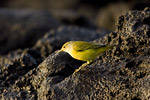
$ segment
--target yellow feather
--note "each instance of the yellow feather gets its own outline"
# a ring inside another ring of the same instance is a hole
[[[74,50],[82,51],[82,50],[95,49],[99,48],[104,46],[105,45],[100,45],[90,42],[81,41],[77,41],[73,43],[73,46]]]
[[[105,51],[111,48],[112,48],[112,46],[100,45],[95,43],[82,41],[70,41],[66,43],[62,46],[61,50],[70,54],[73,58],[83,61],[91,62],[92,61],[99,55]]]

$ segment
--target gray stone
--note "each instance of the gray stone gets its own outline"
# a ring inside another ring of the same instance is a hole
[[[131,11],[123,15],[119,18],[117,31],[112,33],[105,37],[97,40],[95,40],[95,42],[100,43],[108,43],[117,45],[117,46],[110,50],[104,53],[95,61],[91,64],[87,65],[87,69],[84,73],[79,71],[79,72],[72,76],[72,75],[68,77],[63,81],[57,84],[52,86],[50,94],[51,99],[55,100],[64,99],[69,99],[82,100],[84,99],[89,100],[93,99],[96,100],[100,100],[105,99],[103,100],[116,99],[120,100],[123,99],[150,99],[150,76],[150,67],[149,58],[150,60],[149,53],[150,49],[149,44],[149,24],[150,12],[148,8],[147,8],[143,11]]]
[[[0,54],[5,54],[9,52],[10,50],[14,50],[20,48],[24,48],[33,46],[39,38],[44,35],[44,33],[50,30],[51,29],[57,28],[60,25],[58,21],[54,19],[52,15],[51,14],[47,12],[43,12],[31,10],[23,9],[25,10],[16,10],[4,9],[0,9],[0,35],[1,33],[0,40]]]
[[[19,98],[20,99],[28,99],[28,97],[34,97],[31,99],[60,100],[108,100],[112,99],[116,100],[142,100],[142,99],[146,100],[150,100],[150,60],[150,48],[149,44],[150,38],[149,31],[150,33],[150,8],[146,8],[142,11],[132,11],[128,12],[124,15],[120,16],[117,26],[117,30],[102,38],[95,40],[94,42],[102,44],[112,44],[116,46],[102,54],[97,58],[90,64],[86,66],[86,70],[82,70],[78,72],[73,75],[74,70],[79,67],[84,63],[74,59],[68,54],[63,52],[54,51],[56,52],[50,54],[44,61],[32,69],[28,71],[15,80],[14,83],[11,83],[11,86],[4,85],[5,87],[1,92],[0,97],[8,99],[12,98],[15,99]],[[36,64],[37,60],[32,56],[28,56],[26,61],[31,59],[31,63],[22,63],[28,66]],[[61,38],[65,39],[65,36]],[[10,74],[13,76],[14,74]],[[21,95],[19,94],[24,93]],[[47,38],[47,36],[44,37]]]

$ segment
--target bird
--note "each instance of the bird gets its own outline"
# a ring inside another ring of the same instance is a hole
[[[80,67],[78,68],[80,69],[75,70],[75,73],[79,71],[81,68],[85,67],[86,64],[90,64],[97,56],[108,50],[112,48],[114,46],[104,45],[98,44],[93,42],[79,41],[69,41],[65,43],[62,47],[60,51],[62,51],[66,52],[72,56],[74,58],[78,60],[85,61],[88,63],[84,64]]]

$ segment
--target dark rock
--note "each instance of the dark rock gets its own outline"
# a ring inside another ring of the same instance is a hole
[[[68,10],[63,10],[59,11],[55,10],[51,11],[52,13],[55,17],[55,18],[61,22],[66,25],[73,25],[86,28],[93,29],[97,29],[97,26],[95,25],[93,20],[89,20],[92,19],[91,17],[93,13],[88,15],[84,10],[83,12],[81,7],[81,11],[77,12],[78,11]],[[85,15],[83,13],[84,11]],[[85,8],[86,9],[89,7]]]
[[[43,36],[45,32],[50,31],[48,30],[56,28],[59,26],[59,22],[54,19],[50,13],[46,12],[40,12],[29,10],[14,10],[4,9],[0,9],[0,34],[1,32],[0,41],[0,54],[5,54],[12,50],[20,48],[24,48],[33,46],[38,39],[42,36]]]
[[[135,10],[142,10],[146,7],[149,7],[150,5],[150,1],[148,0],[140,0],[136,1],[138,0],[134,0],[130,3],[132,3],[132,9]]]
[[[149,77],[150,71],[149,54],[150,56],[149,49],[150,51],[149,42],[149,28],[148,21],[144,22],[150,17],[150,13],[149,10],[145,9],[144,11],[133,11],[129,12],[119,18],[117,31],[105,37],[95,41],[95,42],[100,43],[107,43],[116,44],[117,46],[110,50],[102,54],[100,58],[95,61],[90,65],[87,65],[87,69],[88,70],[83,73],[79,72],[72,76],[70,76],[66,78],[62,81],[52,86],[49,85],[50,82],[46,81],[47,83],[48,84],[44,86],[48,86],[49,90],[47,93],[51,94],[49,95],[45,94],[45,98],[50,96],[50,99],[56,100],[63,99],[86,99],[88,100],[93,99],[98,100],[105,99],[119,99],[117,100],[124,99],[150,99],[150,95],[149,94],[150,90],[149,85],[150,87],[150,81]],[[45,88],[43,86],[43,85],[41,87]]]
[[[62,44],[70,40],[78,40],[91,41],[99,37],[101,37],[108,33],[107,32],[103,30],[96,32],[93,30],[72,26],[63,26],[55,30],[53,30],[45,35],[42,39],[38,41],[36,45],[31,49],[20,50],[14,51],[10,53],[6,56],[1,56],[0,58],[1,70],[1,87],[5,87],[0,89],[2,90],[0,91],[6,91],[1,96],[6,99],[14,98],[18,98],[19,92],[19,91],[24,93],[25,92],[26,93],[26,97],[32,97],[37,98],[36,96],[40,97],[38,96],[44,95],[41,90],[45,91],[43,89],[45,85],[41,87],[40,88],[41,84],[45,84],[45,82],[50,82],[51,84],[50,85],[58,83],[62,81],[66,77],[72,74],[76,68],[78,68],[82,63],[82,62],[74,60],[71,56],[66,53],[53,53],[52,55],[51,53],[56,50],[61,48]],[[43,57],[45,57],[50,54],[49,58],[48,56],[40,65],[38,64],[42,61]],[[11,93],[13,95],[17,95],[11,97]],[[39,67],[37,68],[35,67],[39,65]],[[31,93],[28,91],[32,91]],[[38,52],[41,51],[40,53]]]
[[[80,28],[76,26],[63,26],[59,27],[59,28],[55,30],[51,30],[50,32],[46,33],[44,37],[42,39],[38,40],[35,46],[33,47],[36,49],[40,51],[41,51],[41,53],[44,58],[48,56],[50,54],[56,50],[60,49],[61,47],[65,42],[73,40],[74,41],[80,40],[85,41],[94,41],[92,40],[96,39],[100,37],[102,37],[107,34],[108,34],[108,31],[107,31],[103,29],[97,31],[85,28]]]
[[[110,30],[114,31],[116,29],[115,22],[117,22],[118,17],[123,14],[130,10],[131,10],[131,4],[124,2],[114,2],[116,3],[111,3],[108,5],[107,5],[99,10],[98,14],[97,14],[95,22],[96,22],[96,26],[98,27],[102,27],[107,29]]]
[[[98,32],[96,32],[93,30],[83,28],[67,26],[63,26],[55,30],[53,30],[45,35],[42,39],[38,41],[36,45],[32,48],[23,50],[19,50],[11,52],[8,55],[0,57],[1,71],[1,82],[0,87],[4,87],[0,89],[2,90],[0,91],[6,91],[1,96],[6,99],[9,98],[18,98],[19,92],[19,91],[24,93],[25,92],[26,93],[26,97],[30,97],[34,96],[35,99],[36,97],[37,96],[42,95],[44,94],[39,90],[44,88],[42,87],[38,90],[41,84],[45,84],[43,82],[44,80],[50,82],[52,83],[50,84],[55,84],[58,82],[62,81],[66,77],[72,74],[76,68],[78,68],[82,63],[82,62],[74,60],[71,56],[65,53],[59,53],[61,54],[56,53],[50,54],[54,51],[61,48],[62,44],[70,40],[82,40],[91,41],[107,33],[107,32],[102,30]],[[51,55],[42,63],[43,58],[46,53]],[[16,94],[16,96],[11,97],[11,94]],[[48,81],[46,77],[50,77]],[[39,65],[39,68],[36,67]],[[32,91],[31,93],[28,91]],[[49,49],[44,49],[47,48]],[[53,49],[52,51],[50,50]],[[40,65],[38,64],[41,63]]]
[[[23,76],[31,70],[35,68],[42,62],[42,58],[39,52],[35,50],[31,49],[27,49],[23,51],[19,50],[15,52],[10,53],[6,56],[1,56],[0,59],[0,82],[1,82],[0,86],[0,90],[1,92],[6,90],[16,82],[19,78]]]
[[[119,0],[115,2],[110,2],[101,8],[99,10],[96,14],[95,16],[97,17],[92,19],[97,19],[95,20],[96,26],[101,28],[102,27],[109,30],[114,31],[116,29],[116,25],[115,25],[119,16],[126,13],[127,11],[134,10],[142,10],[146,7],[149,7],[150,5],[150,1],[146,0],[137,0],[139,1],[135,0]]]
[[[149,35],[150,29],[149,23],[150,13],[149,7],[144,10],[142,11],[131,11],[123,15],[119,18],[116,31],[102,38],[97,39],[94,42],[102,44],[112,44],[117,46],[107,51],[90,64],[86,66],[86,70],[77,72],[73,75],[75,69],[82,65],[82,62],[76,60],[72,58],[69,54],[62,52],[57,51],[49,55],[42,63],[38,65],[37,59],[30,55],[26,57],[28,59],[24,60],[22,59],[15,65],[12,63],[14,67],[19,65],[24,69],[22,65],[33,66],[35,65],[37,67],[31,67],[31,69],[21,74],[19,78],[15,78],[15,81],[10,81],[12,86],[2,85],[5,86],[1,90],[0,98],[9,99],[13,98],[14,99],[34,99],[57,100],[103,100],[108,100],[112,99],[123,100],[121,99],[130,100],[136,100],[134,99],[143,100],[150,100],[150,67],[150,48],[149,43],[150,39]],[[47,38],[53,37],[49,34],[43,37],[51,42],[48,43],[52,43],[55,40],[55,42],[62,39],[57,38],[57,34],[59,34],[63,40],[59,42],[67,40],[69,36],[77,37],[75,34],[60,35],[63,33],[71,32],[72,31],[62,31],[62,27],[59,32],[56,31],[54,35],[55,39],[51,41]],[[14,73],[3,80],[15,76],[15,70],[16,69],[12,69]],[[69,29],[74,31],[73,32],[77,32],[73,28]],[[82,31],[78,36],[82,36]],[[2,75],[7,77],[7,73]],[[37,50],[37,44],[34,49]],[[72,38],[70,39],[76,40],[76,38]],[[0,71],[3,72],[7,72],[8,68],[6,71]],[[21,67],[15,67],[19,69]],[[84,33],[89,31],[84,31]],[[89,34],[85,36],[90,36]],[[22,63],[22,61],[26,61]]]
[[[75,7],[79,4],[79,0],[71,0],[73,1],[67,0],[62,0],[64,1],[58,0],[43,0],[45,1],[41,0],[32,0],[29,2],[25,0],[19,1],[21,0],[8,1],[10,0],[5,0],[4,5],[5,3],[5,7],[10,8],[26,8],[40,10],[49,10],[54,9],[58,10],[67,9]]]
[[[102,27],[110,30],[113,31],[117,28],[115,28],[115,23],[120,15],[121,15],[127,11],[132,10],[141,10],[145,8],[150,6],[150,1],[148,0],[105,0],[71,0],[73,1],[67,0],[43,0],[30,0],[30,2],[29,2],[25,0],[1,0],[0,3],[0,7],[5,8],[26,9],[42,10],[43,11],[47,10],[53,12],[54,15],[57,16],[58,20],[62,21],[63,23],[68,25],[68,24],[81,26],[84,27],[100,28]],[[58,17],[59,14],[59,19]],[[95,24],[96,22],[96,26]]]
[[[30,91],[18,91],[20,92],[12,91],[8,91],[10,92],[5,92],[2,97],[1,99],[4,100],[17,100],[15,99],[20,100],[25,100],[23,99],[32,100],[36,98],[36,97],[33,93],[32,95]]]
[[[14,84],[13,82],[14,85],[10,86],[4,86],[6,87],[4,88],[9,87],[8,89],[0,89],[4,91],[5,91],[2,95],[3,98],[10,98],[20,98],[20,96],[18,97],[18,91],[20,91],[20,93],[24,91],[25,92],[27,97],[31,97],[33,94],[35,100],[36,96],[38,96],[38,98],[44,99],[45,97],[45,93],[49,93],[48,87],[49,85],[51,86],[56,84],[64,80],[64,78],[72,74],[76,68],[77,68],[83,63],[74,59],[68,54],[64,52],[60,52],[59,54],[56,50],[56,52],[52,54],[43,61],[38,67],[33,69],[29,71],[21,77],[21,74],[20,76],[17,81],[16,79]],[[51,83],[48,85],[47,82]],[[43,84],[42,86],[41,88],[41,84]],[[11,75],[14,76],[16,75]],[[16,70],[15,68],[14,70]],[[14,72],[13,74],[15,74]],[[44,95],[43,93],[44,91]]]

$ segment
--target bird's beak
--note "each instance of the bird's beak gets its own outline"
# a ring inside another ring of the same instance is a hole
[[[57,53],[63,52],[62,51],[62,50],[58,50]]]

